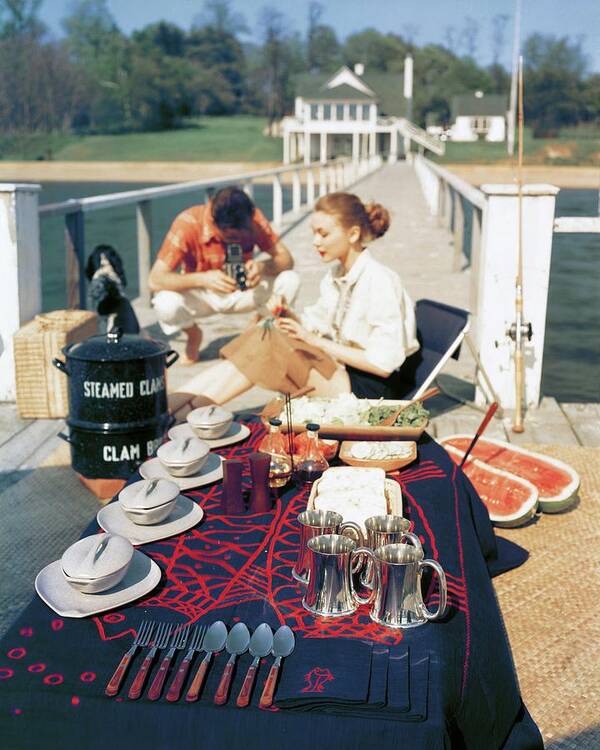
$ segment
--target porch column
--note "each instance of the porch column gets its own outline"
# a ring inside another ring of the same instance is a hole
[[[398,156],[398,131],[396,127],[392,127],[390,134],[390,152],[388,161],[391,163],[396,163]]]
[[[352,158],[353,162],[358,162],[360,155],[360,133],[354,132],[352,135]]]
[[[371,156],[375,156],[376,154],[376,133],[372,131],[372,132],[369,133],[369,155]]]
[[[320,162],[324,164],[327,160],[327,132],[320,132]]]
[[[305,130],[304,135],[304,162],[307,166],[311,161],[311,133]]]
[[[290,164],[290,159],[293,160],[293,156],[291,156],[290,140],[293,142],[293,134],[286,130],[284,130],[283,137],[283,164]]]

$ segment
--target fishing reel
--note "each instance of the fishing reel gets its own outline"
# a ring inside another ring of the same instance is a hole
[[[522,338],[524,338],[528,341],[530,341],[533,335],[532,324],[523,322],[520,327],[520,333]],[[517,340],[517,323],[513,322],[510,327],[507,331],[507,334],[513,342]]]

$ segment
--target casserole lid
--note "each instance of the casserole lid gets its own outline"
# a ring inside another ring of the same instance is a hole
[[[210,426],[222,424],[233,418],[233,413],[221,406],[217,405],[210,405],[197,408],[188,413],[186,419],[191,425],[202,426]]]
[[[159,478],[157,479],[145,479],[133,483],[125,487],[119,494],[119,501],[121,505],[129,510],[149,510],[165,504],[173,500],[178,496],[180,491],[177,484],[167,479]]]
[[[69,577],[79,580],[95,580],[111,575],[129,564],[133,555],[134,549],[130,541],[122,536],[107,533],[88,536],[72,545],[62,554],[61,563],[64,574]]]
[[[210,449],[209,445],[204,441],[195,437],[182,438],[169,441],[160,446],[157,451],[157,456],[162,460],[168,463],[184,465],[190,464],[198,460],[207,454]]]

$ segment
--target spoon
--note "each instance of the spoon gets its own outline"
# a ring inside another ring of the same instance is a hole
[[[248,628],[244,623],[238,622],[229,633],[226,644],[226,649],[230,655],[214,698],[215,705],[223,705],[227,700],[234,666],[237,656],[242,654],[247,651],[250,641],[250,634]]]
[[[422,396],[407,403],[401,406],[390,414],[380,422],[378,426],[393,426],[400,414],[411,406],[419,402],[423,402],[428,399],[440,393],[440,388],[434,387],[425,392]]]
[[[295,640],[293,632],[289,627],[284,625],[279,628],[274,635],[272,653],[275,659],[265,683],[259,704],[260,708],[268,708],[272,705],[276,681],[282,658],[289,656],[295,648]]]
[[[265,623],[261,623],[255,630],[251,638],[249,648],[250,654],[254,657],[252,663],[247,672],[244,682],[237,699],[236,704],[239,707],[244,707],[248,705],[257,670],[258,670],[261,658],[267,656],[271,651],[273,644],[273,634],[269,625]]]
[[[204,680],[210,664],[211,658],[213,653],[221,651],[226,643],[227,635],[227,629],[225,625],[222,621],[217,621],[211,625],[202,643],[202,650],[207,653],[200,665],[189,689],[186,695],[186,701],[191,702],[197,700]]]

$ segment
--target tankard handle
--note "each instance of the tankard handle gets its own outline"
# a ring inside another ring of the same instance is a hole
[[[363,555],[371,559],[375,576],[374,584],[368,597],[361,597],[352,586],[352,594],[355,601],[360,605],[369,605],[374,599],[378,590],[381,588],[380,573],[379,567],[376,563],[376,559],[372,550],[366,547],[357,547],[351,554],[351,562],[353,569],[354,567],[355,558],[362,563]]]
[[[419,582],[421,579],[421,575],[423,567],[430,567],[437,573],[439,581],[439,602],[437,610],[433,613],[429,611],[425,604],[421,600],[420,605],[423,614],[427,620],[435,620],[441,618],[445,613],[447,601],[447,588],[446,577],[443,569],[437,561],[426,559],[419,562]]]
[[[356,536],[356,541],[358,546],[361,547],[364,545],[364,536],[361,528],[357,523],[350,521],[345,521],[340,524],[338,528],[338,534],[343,535],[346,530],[353,531]],[[362,556],[358,556],[352,563],[352,573],[356,573],[362,566],[363,562]]]
[[[411,532],[403,532],[403,539],[414,546],[418,550],[423,553],[422,545],[417,535]]]

